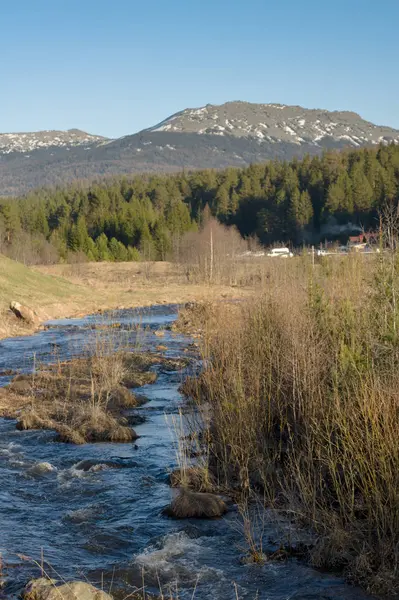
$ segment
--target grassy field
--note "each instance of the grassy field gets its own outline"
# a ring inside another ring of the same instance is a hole
[[[254,286],[248,285],[241,287],[220,283],[210,285],[189,280],[185,270],[171,263],[90,263],[71,265],[56,265],[30,268],[0,255],[0,337],[4,337],[29,333],[31,329],[23,325],[7,313],[11,301],[15,300],[35,310],[41,321],[51,318],[60,318],[88,314],[97,310],[146,306],[162,303],[179,303],[230,298],[246,298],[253,292]]]
[[[13,317],[8,310],[11,301],[15,300],[31,307],[36,311],[40,320],[73,313],[78,310],[80,306],[89,302],[90,297],[87,290],[82,286],[74,284],[59,277],[53,277],[32,270],[19,263],[0,255],[0,337],[29,333],[31,329]]]
[[[18,298],[23,303],[32,303],[45,306],[53,302],[68,300],[75,298],[84,297],[84,290],[59,277],[51,277],[41,273],[32,270],[19,263],[0,255],[0,306],[3,308],[9,304],[10,299]]]
[[[138,263],[130,262],[128,263],[87,263],[76,265],[57,265],[34,268],[40,273],[62,278],[75,285],[80,286],[87,290],[91,290],[91,297],[96,299],[100,308],[149,306],[155,304],[175,303],[249,297],[253,292],[255,288],[253,281],[243,285],[232,285],[223,281],[215,282],[211,285],[203,281],[191,280],[188,276],[184,268],[174,263],[164,262]]]

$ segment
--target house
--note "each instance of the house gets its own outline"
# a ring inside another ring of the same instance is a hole
[[[379,235],[378,233],[372,232],[364,232],[356,236],[350,236],[349,239],[349,243],[350,245],[361,244],[367,244],[372,243],[378,241]]]

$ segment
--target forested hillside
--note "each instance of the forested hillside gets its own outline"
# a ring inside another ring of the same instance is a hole
[[[332,111],[279,104],[261,104],[239,101],[216,105],[209,104],[196,108],[187,108],[144,130],[112,140],[93,135],[74,129],[66,131],[47,131],[0,134],[0,195],[18,196],[39,187],[59,185],[63,186],[78,179],[85,179],[91,182],[97,177],[130,175],[142,173],[168,173],[202,169],[245,168],[252,164],[272,160],[290,160],[296,157],[299,161],[307,155],[320,156],[325,151],[377,147],[379,143],[399,143],[399,130],[374,124],[351,111]]]
[[[386,204],[399,201],[399,146],[393,144],[375,149],[363,149],[346,152],[329,152],[320,157],[307,157],[289,162],[274,161],[252,165],[244,169],[206,170],[174,175],[140,175],[118,178],[88,185],[77,183],[64,188],[41,189],[19,199],[3,199],[0,203],[0,250],[25,261],[50,262],[66,259],[69,253],[84,254],[90,260],[115,260],[166,259],[186,232],[200,228],[205,207],[224,224],[237,226],[243,237],[257,236],[261,243],[290,242],[294,245],[318,241],[322,227],[329,223],[339,224],[354,223],[365,229],[376,228],[378,211]]]

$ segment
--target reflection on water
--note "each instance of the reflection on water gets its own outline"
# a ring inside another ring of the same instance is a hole
[[[362,592],[345,584],[341,579],[317,572],[295,561],[254,566],[240,564],[240,537],[234,512],[217,521],[173,521],[159,514],[171,497],[166,475],[177,463],[172,436],[164,414],[176,414],[182,399],[177,389],[184,373],[164,372],[157,366],[158,382],[140,390],[150,401],[138,410],[147,420],[134,427],[140,437],[135,444],[95,444],[75,446],[53,442],[53,433],[45,431],[16,432],[14,421],[0,420],[0,552],[11,566],[9,570],[9,594],[16,593],[32,572],[37,576],[37,569],[28,562],[21,564],[18,553],[38,559],[42,548],[46,560],[65,578],[86,577],[95,583],[104,580],[105,590],[111,583],[116,596],[124,597],[135,586],[141,587],[143,570],[147,588],[178,586],[180,598],[191,598],[195,587],[195,598],[230,599],[236,598],[273,600],[306,599],[362,600],[368,598]],[[9,369],[30,370],[35,363],[66,359],[82,352],[95,342],[94,324],[120,323],[125,343],[145,349],[155,349],[159,342],[150,330],[167,325],[176,318],[176,306],[161,306],[148,309],[119,311],[107,315],[51,322],[51,328],[34,336],[0,341],[0,372]],[[181,356],[190,339],[166,331],[162,343],[168,347],[167,356]],[[145,335],[133,328],[138,324],[149,332]],[[2,376],[0,385],[5,385],[11,377]],[[270,536],[274,535],[274,525],[270,524]],[[105,335],[116,335],[112,328]]]

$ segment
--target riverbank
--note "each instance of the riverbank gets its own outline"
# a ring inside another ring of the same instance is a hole
[[[31,334],[38,328],[24,323],[14,317],[8,310],[11,301],[15,300],[32,308],[37,313],[39,324],[51,319],[79,317],[99,311],[165,304],[180,304],[186,302],[245,298],[253,295],[254,285],[247,285],[238,287],[224,284],[214,284],[210,285],[187,281],[187,277],[182,269],[171,263],[88,263],[73,265],[56,265],[30,268],[0,255],[0,338]]]
[[[244,521],[245,541],[256,562],[264,556],[265,536],[259,530],[259,522],[267,517],[267,508],[275,508],[312,532],[311,542],[302,553],[310,565],[339,572],[371,593],[397,597],[399,590],[397,551],[399,540],[398,508],[399,502],[399,314],[395,301],[399,291],[399,256],[393,251],[372,261],[355,255],[336,261],[324,259],[316,266],[304,257],[301,273],[292,273],[283,286],[273,282],[256,298],[234,306],[217,306],[216,311],[194,307],[183,312],[180,327],[201,331],[203,338],[202,349],[205,368],[198,378],[189,378],[183,389],[208,416],[198,433],[210,471],[218,484],[238,497]],[[254,524],[249,506],[259,506]],[[282,546],[286,543],[285,537],[278,537]]]
[[[55,430],[61,443],[55,452],[70,454],[63,446],[86,448],[82,461],[87,459],[87,441],[96,454],[99,441],[113,447],[131,446],[140,425],[134,435],[124,410],[135,408],[134,397],[121,390],[123,381],[117,347],[108,348],[98,368],[80,359],[64,362],[75,334],[81,356],[89,337],[95,344],[98,331],[107,339],[129,335],[129,345],[135,344],[137,323],[157,327],[147,344],[153,348],[182,357],[191,343],[182,333],[202,336],[206,369],[198,378],[191,376],[185,381],[178,363],[171,377],[175,412],[171,427],[179,423],[181,407],[178,389],[195,399],[199,417],[206,416],[199,431],[191,430],[187,445],[185,435],[169,453],[169,467],[198,464],[206,470],[189,485],[186,471],[182,484],[202,491],[225,491],[239,503],[239,534],[235,542],[244,554],[244,565],[267,565],[270,557],[288,558],[291,552],[299,552],[311,565],[340,572],[374,593],[396,594],[397,578],[392,559],[397,542],[396,514],[399,464],[396,415],[399,360],[395,335],[398,316],[391,301],[397,292],[396,263],[388,255],[367,263],[355,256],[338,261],[323,260],[314,266],[308,258],[272,263],[260,294],[251,300],[255,285],[237,289],[231,286],[184,283],[184,274],[167,265],[154,265],[151,281],[144,265],[98,265],[58,266],[20,272],[28,279],[19,292],[28,292],[33,282],[48,286],[45,295],[47,301],[57,293],[74,302],[79,294],[83,305],[100,297],[110,302],[130,297],[143,305],[156,293],[159,302],[147,314],[166,314],[158,322],[141,310],[134,317],[103,315],[95,325],[91,319],[71,323],[72,329],[53,328],[27,340],[16,340],[16,350],[13,355],[13,340],[4,341],[3,374],[26,359],[29,346],[34,365],[46,346],[45,363],[55,363],[60,378],[49,368],[35,370],[35,376],[17,378],[15,383],[26,387],[25,391],[12,388],[3,415],[20,419],[19,433],[35,444],[36,434],[53,443]],[[205,303],[186,306],[175,325],[171,307],[162,306],[166,294],[184,295],[184,302],[204,299]],[[148,411],[162,407],[162,423],[169,388],[147,380],[144,394],[150,401],[155,388],[160,403]],[[291,520],[310,529],[309,544],[293,548]],[[177,541],[150,542],[157,569],[159,552]],[[104,357],[113,356],[112,380],[104,383]],[[150,463],[164,485],[167,469]],[[154,444],[165,441],[158,418]],[[250,300],[244,303],[224,303],[219,301],[241,296]],[[276,514],[285,514],[285,524],[276,528]],[[43,399],[44,413],[31,415]],[[162,375],[163,360],[158,359],[155,371]],[[82,414],[82,399],[91,409]],[[14,452],[13,440],[5,452]],[[159,515],[167,503],[156,507]],[[145,552],[139,558],[148,565]],[[218,551],[227,552],[225,542]],[[167,569],[175,560],[172,553]]]
[[[116,314],[55,323],[49,329],[24,338],[3,340],[0,345],[0,386],[10,382],[7,370],[17,367],[28,374],[33,366],[45,368],[59,362],[62,369],[96,346],[98,331],[92,325],[98,322],[102,337],[121,337],[123,344],[154,356],[154,363],[149,369],[156,374],[156,381],[142,386],[138,392],[148,400],[137,408],[128,409],[124,416],[129,419],[137,414],[141,417],[134,429],[139,437],[133,442],[75,444],[55,443],[52,430],[16,430],[16,420],[0,419],[0,519],[3,524],[1,546],[7,597],[16,598],[29,579],[40,576],[39,564],[43,560],[47,571],[57,579],[89,581],[98,588],[109,591],[115,600],[130,597],[145,584],[146,592],[167,598],[230,600],[232,596],[250,600],[267,596],[282,600],[288,597],[315,598],[328,597],[343,600],[370,600],[366,594],[333,575],[310,569],[297,560],[249,564],[242,560],[244,549],[242,525],[236,511],[228,511],[222,519],[175,520],[165,516],[163,510],[171,503],[170,475],[180,466],[178,451],[182,408],[191,411],[178,391],[186,376],[194,373],[181,368],[192,352],[192,338],[173,331],[177,308],[159,305],[148,309],[121,311]],[[282,529],[294,540],[297,535],[287,519],[280,521],[276,512],[263,522],[261,529],[267,543],[265,550],[276,551]],[[164,348],[160,359],[156,356],[160,342]],[[190,458],[197,462],[199,455],[193,454]],[[116,320],[122,328],[112,328]],[[43,393],[40,384],[36,392]]]

